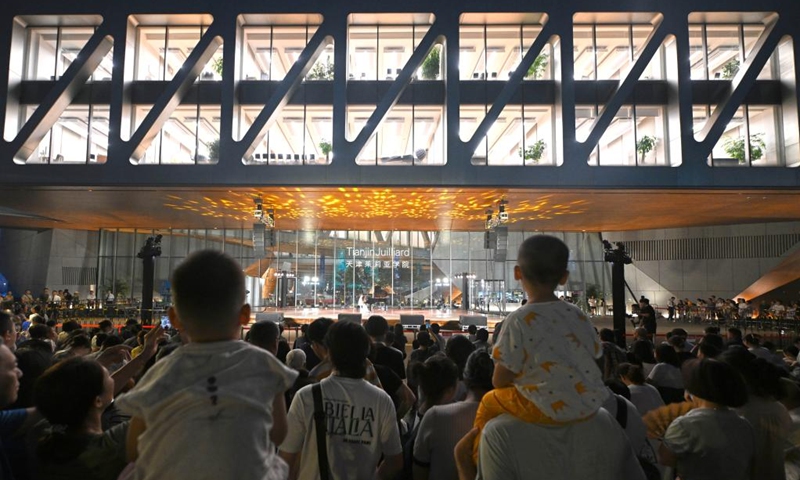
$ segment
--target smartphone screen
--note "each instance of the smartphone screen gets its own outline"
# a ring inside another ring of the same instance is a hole
[[[169,329],[171,328],[171,324],[168,316],[162,316],[161,319],[161,327],[165,329]]]

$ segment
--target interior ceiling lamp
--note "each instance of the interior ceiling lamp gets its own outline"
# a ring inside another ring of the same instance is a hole
[[[486,230],[490,230],[497,227],[507,223],[509,220],[509,216],[506,208],[508,204],[507,200],[503,198],[499,201],[498,206],[498,212],[496,216],[494,216],[494,212],[491,208],[486,210],[486,221],[485,226]]]

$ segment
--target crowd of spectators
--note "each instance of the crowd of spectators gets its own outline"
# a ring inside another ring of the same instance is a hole
[[[551,297],[554,286],[566,278],[567,254],[557,262],[549,250],[562,248],[549,237],[538,236],[521,247],[517,274],[530,301],[508,317],[494,345],[486,328],[446,335],[437,325],[423,326],[410,343],[402,326],[392,327],[383,316],[371,315],[363,325],[320,318],[305,326],[291,346],[279,324],[267,321],[252,323],[242,273],[235,260],[217,251],[195,252],[172,273],[173,304],[168,313],[173,329],[147,328],[132,320],[119,330],[109,320],[90,330],[71,320],[60,325],[33,305],[26,317],[2,310],[0,322],[0,479],[299,479],[306,480],[383,479],[388,480],[547,479],[800,479],[800,447],[792,442],[800,428],[800,338],[780,353],[756,335],[729,328],[723,338],[718,327],[710,327],[693,343],[684,329],[673,329],[660,344],[646,328],[637,328],[631,342],[622,347],[612,330],[594,330],[588,317],[573,306]],[[250,325],[244,342],[240,337],[244,325]]]

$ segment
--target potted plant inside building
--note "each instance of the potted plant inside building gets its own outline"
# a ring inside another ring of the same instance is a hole
[[[637,141],[636,146],[636,150],[640,157],[640,163],[645,164],[645,159],[649,153],[655,149],[657,139],[654,136],[644,135]]]
[[[426,80],[436,80],[440,73],[440,46],[435,46],[430,52],[423,62],[422,67],[422,78]]]
[[[310,72],[306,76],[306,80],[312,81],[319,80],[333,80],[334,76],[334,64],[331,60],[330,56],[327,56],[324,62],[320,59],[314,64]]]
[[[219,77],[223,77],[223,57],[221,56],[212,61],[211,68]]]
[[[736,138],[730,138],[726,139],[723,145],[723,149],[729,157],[735,159],[741,165],[746,163],[746,151],[745,138],[740,136]],[[766,148],[762,133],[757,133],[750,136],[749,142],[750,144],[750,160],[755,161],[760,160],[764,155]]]
[[[529,161],[534,164],[538,164],[542,157],[546,148],[546,144],[544,140],[540,139],[530,145],[526,148],[520,148],[519,154],[522,156],[525,163],[528,163]]]
[[[536,80],[543,78],[544,74],[549,63],[549,58],[547,54],[538,55],[527,71],[526,78],[532,78]]]
[[[322,154],[325,156],[326,161],[329,161],[329,156],[332,150],[332,145],[328,140],[324,139],[322,139],[319,143],[318,145]]]
[[[220,142],[219,137],[206,144],[209,154],[209,159],[213,162],[219,161],[220,149]]]
[[[739,60],[735,59],[731,59],[723,65],[721,75],[723,79],[731,79],[738,73],[740,66]]]

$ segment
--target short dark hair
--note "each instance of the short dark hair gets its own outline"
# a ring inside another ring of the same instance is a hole
[[[72,348],[70,349],[79,348],[91,348],[91,341],[89,337],[84,334],[77,334],[68,338],[65,343],[65,348]]]
[[[424,394],[426,399],[426,403],[430,406],[440,404],[447,389],[456,386],[458,379],[458,368],[452,360],[446,357],[439,355],[434,355],[426,360],[424,363],[414,363],[412,367],[412,376],[418,384],[419,388]]]
[[[319,343],[324,345],[327,332],[331,326],[335,323],[331,318],[322,317],[315,320],[310,324],[306,335],[309,341]]]
[[[49,334],[50,328],[45,325],[40,324],[36,324],[31,326],[28,330],[29,335],[31,339],[38,339],[42,340],[47,339]]]
[[[0,311],[0,336],[7,334],[7,333],[15,331],[15,325],[13,319],[11,315],[8,311]]]
[[[615,340],[615,335],[613,331],[613,330],[606,328],[602,328],[599,333],[599,336],[601,341],[610,342],[614,342]]]
[[[326,340],[331,362],[341,376],[353,378],[363,378],[366,374],[366,363],[371,343],[369,336],[361,325],[351,322],[336,322],[327,329]]]
[[[659,344],[655,349],[655,357],[659,363],[665,363],[680,368],[681,364],[677,353],[671,345],[667,344]]]
[[[431,332],[438,335],[441,329],[440,325],[437,323],[433,323],[430,328]]]
[[[472,342],[465,336],[461,335],[455,335],[450,338],[446,344],[445,351],[446,356],[452,360],[458,366],[459,374],[459,378],[462,378],[464,369],[469,355],[477,349]]]
[[[277,345],[279,335],[280,335],[279,329],[276,323],[268,320],[263,320],[253,324],[248,332],[247,341],[252,344],[266,350],[269,350]]]
[[[69,333],[73,331],[79,330],[81,329],[81,325],[77,322],[73,320],[68,320],[62,324],[62,332],[64,332]]]
[[[364,326],[366,331],[370,337],[379,338],[385,336],[389,328],[387,320],[383,316],[377,315],[371,315],[367,320]]]
[[[489,391],[493,389],[492,379],[494,370],[494,363],[489,353],[484,350],[479,350],[471,353],[468,358],[463,373],[463,379],[466,386],[469,390]]]
[[[106,349],[117,345],[121,345],[123,342],[122,338],[116,335],[109,335],[102,341],[101,348]]]
[[[704,358],[715,358],[720,355],[722,350],[715,345],[711,343],[707,343],[703,342],[698,347],[698,351],[702,354]]]
[[[628,363],[620,363],[616,369],[616,375],[620,377],[625,377],[631,382],[636,385],[640,385],[644,384],[646,380],[643,369],[641,366]]]
[[[483,328],[480,328],[476,333],[476,340],[485,342],[488,341],[489,337],[489,333],[487,329]]]
[[[744,343],[749,343],[755,345],[760,345],[760,339],[757,335],[750,333],[752,334],[747,334],[744,338]]]
[[[185,324],[202,328],[221,327],[220,322],[226,322],[228,327],[238,323],[238,314],[244,304],[246,293],[244,276],[241,268],[233,258],[222,252],[214,250],[202,250],[193,253],[175,269],[171,276],[173,301],[180,320]]]
[[[784,353],[789,355],[793,357],[797,357],[800,353],[800,348],[799,350],[797,346],[791,345],[784,348]]]
[[[669,336],[668,342],[670,346],[683,349],[685,341],[686,341],[685,338],[679,335],[674,335],[670,337]]]
[[[535,235],[526,239],[519,247],[517,261],[522,275],[527,281],[541,284],[554,289],[567,271],[569,259],[569,249],[565,243],[556,237],[545,235]]]
[[[731,334],[740,339],[742,338],[742,331],[738,328],[734,327],[730,327],[727,331]]]
[[[111,320],[105,319],[101,321],[100,321],[98,325],[99,328],[102,329],[109,327],[113,327],[113,322],[112,324]]]
[[[707,344],[705,345],[710,345],[716,348],[721,351],[725,349],[725,344],[723,338],[718,334],[709,333],[702,337],[700,341],[700,345]]]
[[[734,408],[743,406],[748,400],[747,386],[741,375],[731,366],[723,362],[712,359],[704,359],[700,360],[691,360],[686,362],[683,368],[684,383],[686,390],[692,395],[714,403]]]
[[[631,394],[629,389],[627,385],[620,380],[611,378],[604,381],[605,386],[611,390],[615,395],[619,395],[628,400],[632,399],[631,398]],[[627,409],[627,403],[626,406]]]
[[[468,326],[468,330],[467,330],[469,334],[474,335],[477,333],[477,326],[473,324],[471,324]]]
[[[36,382],[34,388],[34,404],[50,424],[71,427],[78,427],[84,423],[96,397],[102,395],[104,387],[104,376],[103,367],[95,361],[80,357],[73,357],[56,364],[45,371]]]
[[[430,335],[431,334],[426,331],[423,331],[419,332],[416,339],[420,346],[427,347],[429,347],[433,345],[433,341]]]

